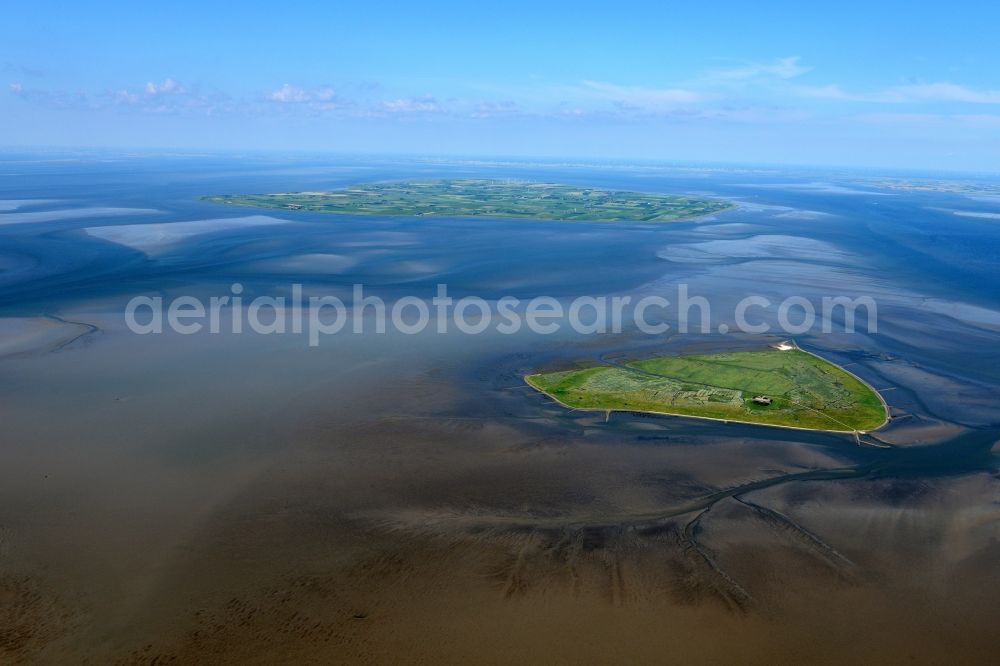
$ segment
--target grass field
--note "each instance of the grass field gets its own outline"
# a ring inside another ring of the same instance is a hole
[[[208,201],[235,205],[337,214],[395,216],[492,217],[607,222],[667,222],[716,213],[734,207],[730,202],[673,195],[637,193],[553,184],[518,181],[517,180],[441,180],[364,184],[333,191],[262,194],[228,194],[203,197]]]
[[[848,431],[875,429],[883,425],[887,417],[883,402],[871,388],[846,371],[822,359],[797,349],[782,351],[740,352],[708,355],[660,357],[613,366],[600,366],[577,370],[529,375],[525,379],[530,385],[572,408],[656,412],[813,429]],[[755,404],[751,398],[764,394],[773,400],[769,406]]]

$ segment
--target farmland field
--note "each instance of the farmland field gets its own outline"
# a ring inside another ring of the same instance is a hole
[[[886,413],[882,402],[872,389],[848,372],[816,356],[796,349],[783,351],[739,352],[707,355],[659,357],[617,365],[592,367],[578,370],[529,375],[526,382],[571,408],[655,412],[814,429],[848,431],[876,429],[885,423]],[[769,397],[770,405],[755,404],[753,398],[758,395]]]
[[[205,197],[206,201],[235,205],[337,214],[399,216],[485,217],[610,222],[666,222],[714,214],[732,208],[733,204],[722,200],[674,195],[641,193],[512,180],[469,179],[465,180],[437,180],[363,184],[331,191],[260,194],[224,194]]]

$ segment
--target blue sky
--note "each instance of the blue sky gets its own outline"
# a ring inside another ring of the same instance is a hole
[[[1000,171],[1000,6],[991,2],[680,2],[583,4],[551,2],[457,3],[383,3],[43,2],[5,2],[0,23],[0,145],[143,148],[318,150],[322,151],[821,164]]]

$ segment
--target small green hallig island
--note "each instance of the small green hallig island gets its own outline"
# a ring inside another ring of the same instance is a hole
[[[664,356],[618,365],[605,365],[574,370],[529,375],[524,378],[528,384],[570,409],[646,412],[837,432],[862,432],[877,429],[888,421],[887,407],[880,396],[868,385],[845,370],[819,357],[787,344],[777,350],[681,356]]]
[[[202,197],[205,201],[242,206],[336,214],[395,216],[489,217],[602,222],[668,222],[714,214],[735,207],[732,203],[720,200],[673,195],[616,191],[587,187],[508,180],[467,179],[463,180],[434,180],[362,184],[330,191],[260,194],[227,194]]]

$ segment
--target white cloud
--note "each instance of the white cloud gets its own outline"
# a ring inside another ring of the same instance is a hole
[[[835,84],[815,87],[799,87],[795,89],[796,94],[805,97],[859,102],[893,104],[918,103],[951,102],[974,104],[1000,104],[1000,90],[979,90],[957,84],[945,82],[924,84],[913,84],[890,87],[878,91],[863,93],[850,92]]]
[[[87,94],[78,91],[74,92],[54,90],[49,90],[25,87],[21,82],[13,82],[8,85],[9,92],[24,101],[61,109],[86,107],[90,105],[90,100]]]
[[[709,80],[720,81],[739,82],[762,78],[768,78],[789,79],[797,77],[813,69],[799,64],[800,56],[791,56],[763,63],[759,62],[753,62],[731,68],[713,70],[706,75]]]
[[[978,90],[956,84],[945,82],[900,86],[887,91],[892,95],[898,95],[902,101],[933,101],[962,102],[976,104],[1000,104],[1000,90]]]
[[[214,115],[221,111],[232,110],[229,97],[219,93],[207,93],[194,89],[189,89],[173,78],[168,78],[159,83],[150,81],[138,88],[123,88],[107,92],[94,99],[97,106],[114,105],[129,107],[141,112],[162,114],[191,113]]]
[[[141,100],[141,96],[124,89],[119,90],[115,91],[111,94],[112,99],[117,103],[129,105],[137,105]]]
[[[851,95],[835,84],[831,84],[823,86],[800,86],[795,89],[795,93],[800,96],[823,99],[848,100],[853,99]]]
[[[187,92],[185,88],[175,80],[171,78],[167,78],[161,83],[147,82],[145,86],[145,91],[147,95],[178,94],[184,94]]]
[[[173,78],[167,78],[160,83],[148,82],[139,90],[120,89],[111,92],[107,95],[113,103],[129,106],[142,107],[151,110],[165,111],[179,104],[189,104],[198,102],[197,97],[189,94],[188,90]]]
[[[309,90],[286,83],[276,90],[269,93],[265,96],[267,100],[274,102],[292,104],[321,103],[331,104],[335,102],[337,98],[336,93],[332,87],[324,86]]]
[[[335,91],[329,87],[322,87],[315,90],[313,93],[314,98],[318,101],[326,102],[333,101],[336,97]]]
[[[304,89],[296,87],[286,83],[278,89],[268,94],[267,98],[272,101],[284,103],[300,103],[308,101],[311,97]]]
[[[638,86],[623,86],[610,83],[594,81],[583,81],[584,95],[609,101],[626,108],[640,110],[661,110],[679,105],[696,103],[702,101],[706,98],[702,93],[678,88],[658,88]]]
[[[393,114],[415,114],[438,113],[443,112],[444,108],[439,104],[435,98],[429,95],[416,98],[403,98],[383,101],[380,105],[380,109],[385,112]]]
[[[500,116],[507,116],[519,113],[521,110],[518,104],[512,101],[506,101],[494,102],[484,101],[475,105],[471,111],[470,115],[475,118],[488,118]]]

